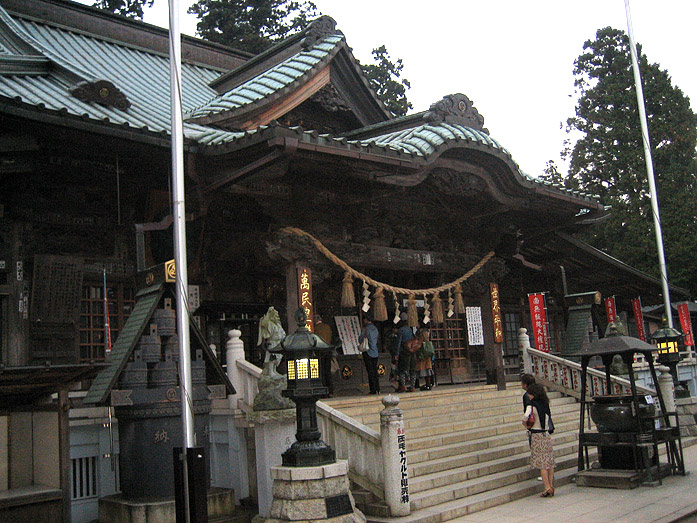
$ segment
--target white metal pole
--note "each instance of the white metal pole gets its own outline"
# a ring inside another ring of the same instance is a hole
[[[648,128],[643,91],[631,19],[629,0],[625,0],[625,6],[631,55],[642,133],[642,137],[651,201],[652,210],[659,261],[659,266],[664,300],[665,312],[669,327],[673,328],[673,323],[666,264],[665,259],[657,192],[655,183]]]
[[[176,273],[177,328],[180,354],[180,370],[184,447],[191,448],[195,446],[194,437],[193,406],[191,396],[192,385],[191,377],[190,341],[188,307],[188,281],[186,247],[185,201],[184,184],[183,126],[181,104],[181,39],[179,27],[179,11],[178,0],[169,0],[170,38],[171,127],[174,230],[174,246]]]

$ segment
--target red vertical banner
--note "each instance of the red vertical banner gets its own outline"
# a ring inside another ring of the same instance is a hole
[[[678,312],[683,334],[684,334],[684,342],[686,346],[694,347],[694,340],[693,336],[690,315],[687,301],[682,303],[678,304]]]
[[[646,336],[644,325],[643,315],[641,305],[641,298],[631,299],[634,316],[636,326],[639,339],[645,342],[647,341]]]
[[[608,323],[612,322],[616,322],[617,318],[615,302],[614,296],[606,299],[605,302],[605,307]]]
[[[490,283],[490,287],[491,305],[493,321],[494,339],[495,343],[503,343],[503,329],[501,313],[499,291],[497,283]]]
[[[545,352],[550,352],[550,347],[548,342],[547,329],[547,320],[545,299],[543,293],[528,294],[528,296],[533,332],[536,349]]]
[[[307,327],[310,332],[314,332],[314,310],[312,292],[312,279],[310,269],[298,267],[297,272],[298,296],[299,306],[303,308],[307,316]]]

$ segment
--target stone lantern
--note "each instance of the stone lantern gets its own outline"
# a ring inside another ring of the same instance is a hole
[[[296,441],[282,455],[282,466],[298,467],[327,465],[336,462],[335,450],[323,441],[317,424],[316,407],[317,400],[328,396],[328,388],[323,385],[323,374],[330,371],[322,365],[324,351],[331,351],[335,348],[323,341],[320,337],[309,331],[306,325],[308,317],[302,307],[295,315],[298,326],[297,330],[283,339],[280,344],[270,351],[282,353],[287,363],[287,388],[281,394],[296,403],[296,414],[297,426]]]
[[[677,329],[667,326],[667,321],[664,316],[663,327],[654,332],[650,339],[656,344],[658,356],[656,361],[669,367],[674,382],[676,398],[686,397],[690,394],[680,384],[678,376],[677,366],[681,359],[681,349],[684,349],[683,340],[683,334]]]

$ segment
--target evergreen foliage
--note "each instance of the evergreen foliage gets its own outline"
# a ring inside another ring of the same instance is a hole
[[[406,94],[406,90],[410,88],[410,82],[406,79],[400,79],[403,66],[402,58],[393,63],[386,48],[384,45],[374,49],[372,53],[375,63],[373,64],[361,65],[364,73],[368,78],[372,87],[378,96],[392,113],[397,116],[404,116],[413,105],[407,100]]]
[[[143,8],[147,8],[152,7],[154,0],[98,0],[92,5],[94,7],[120,15],[129,18],[134,18],[142,20],[143,16]]]
[[[622,31],[608,27],[597,31],[596,40],[584,42],[584,51],[574,63],[575,85],[580,95],[573,118],[567,120],[567,132],[582,134],[580,138],[566,154],[570,162],[569,176],[565,181],[568,186],[599,195],[603,203],[613,206],[611,218],[588,233],[584,239],[596,247],[627,263],[656,276],[659,272],[653,220],[628,36]],[[660,210],[669,282],[697,291],[697,264],[694,256],[697,251],[697,196],[696,190],[697,160],[695,151],[697,144],[697,117],[690,106],[689,100],[678,87],[673,86],[669,74],[657,64],[651,64],[637,45]]]

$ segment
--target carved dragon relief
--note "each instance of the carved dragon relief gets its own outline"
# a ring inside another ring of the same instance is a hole
[[[317,19],[311,23],[304,38],[301,40],[301,47],[306,50],[312,47],[323,38],[329,35],[338,34],[344,34],[336,30],[336,21],[332,18],[325,15]]]
[[[488,129],[484,128],[484,118],[479,113],[467,96],[458,92],[457,94],[447,95],[441,100],[431,105],[429,109],[423,116],[425,121],[439,123],[444,121],[448,123],[458,123],[489,134]]]
[[[343,98],[331,84],[327,84],[310,98],[311,101],[318,103],[326,111],[330,112],[347,111],[351,110]]]
[[[111,82],[107,80],[98,80],[93,82],[87,81],[79,82],[70,90],[71,94],[79,100],[88,103],[96,103],[108,107],[114,107],[123,111],[127,110],[131,105],[125,94]]]
[[[464,196],[468,196],[474,193],[482,193],[487,191],[486,183],[479,177],[473,174],[446,168],[433,168],[426,183],[435,189],[445,194],[456,194]]]

